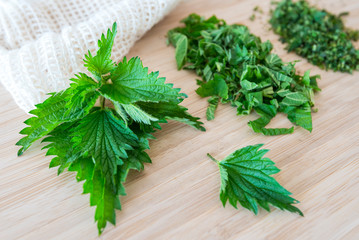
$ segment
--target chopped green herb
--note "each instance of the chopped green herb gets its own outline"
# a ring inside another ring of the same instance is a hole
[[[317,85],[318,75],[310,76],[308,70],[303,76],[296,74],[295,63],[283,63],[278,55],[271,53],[273,46],[269,41],[261,42],[260,38],[250,33],[247,27],[242,25],[227,25],[225,21],[213,17],[206,19],[195,14],[191,15],[181,21],[186,25],[168,31],[168,39],[176,48],[177,67],[195,71],[203,79],[196,82],[200,87],[195,91],[202,97],[211,96],[207,113],[207,120],[213,120],[219,102],[228,103],[237,108],[238,114],[243,115],[249,114],[253,110],[260,115],[259,119],[249,122],[249,126],[256,132],[268,135],[288,134],[293,132],[293,128],[280,128],[270,129],[264,128],[278,112],[285,113],[293,124],[298,125],[312,132],[311,109],[314,105],[314,92],[320,90]],[[187,44],[177,44],[180,39]]]
[[[250,16],[249,20],[250,19],[252,21],[254,21],[256,17],[254,13]]]
[[[258,150],[264,145],[259,143],[258,145],[248,146],[234,152],[221,161],[215,160],[209,153],[208,156],[218,164],[221,178],[220,196],[223,206],[225,206],[228,200],[233,207],[237,208],[237,201],[245,208],[257,214],[258,212],[258,205],[269,212],[270,210],[269,203],[279,209],[297,213],[303,217],[303,213],[297,208],[291,204],[300,203],[291,197],[290,198],[291,193],[281,186],[271,175],[278,173],[280,171],[269,158],[262,158],[269,150],[264,149]]]
[[[355,70],[359,70],[359,50],[355,50],[351,40],[359,40],[359,31],[352,30],[345,27],[342,18],[346,13],[335,15],[323,9],[321,10],[311,6],[305,0],[301,0],[294,2],[291,0],[284,0],[278,3],[274,11],[272,11],[272,15],[270,22],[274,31],[281,36],[281,41],[287,43],[287,47],[288,51],[294,51],[299,55],[307,58],[309,62],[324,69],[331,69],[335,71],[348,72]]]
[[[159,123],[164,123],[170,119],[180,121],[203,131],[202,123],[196,118],[187,113],[187,109],[179,105],[186,95],[179,93],[180,89],[174,88],[172,84],[165,84],[165,78],[158,78],[158,72],[148,73],[148,68],[143,67],[141,60],[137,57],[128,60],[125,58],[117,64],[111,60],[111,52],[117,28],[115,22],[112,29],[107,31],[107,36],[103,35],[98,43],[99,49],[94,57],[90,52],[85,57],[85,65],[92,74],[92,78],[81,72],[73,78],[69,88],[60,92],[52,93],[50,97],[30,112],[34,116],[24,122],[30,126],[24,129],[19,133],[27,135],[15,144],[23,147],[18,152],[19,156],[31,146],[33,142],[45,136],[43,142],[48,142],[46,155],[56,155],[51,161],[50,167],[59,166],[58,175],[66,169],[77,172],[77,181],[85,180],[83,193],[90,193],[90,206],[96,206],[95,218],[100,235],[108,222],[116,223],[115,209],[121,209],[119,195],[125,195],[124,183],[130,169],[142,170],[145,164],[152,161],[144,150],[149,149],[149,139],[153,139],[152,133],[161,128]],[[114,108],[106,106],[105,101],[111,102]],[[100,107],[94,106],[99,98]]]

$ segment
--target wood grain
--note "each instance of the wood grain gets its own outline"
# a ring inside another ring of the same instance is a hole
[[[220,106],[214,121],[209,122],[205,120],[206,101],[195,94],[195,74],[185,71],[177,71],[174,56],[174,48],[165,46],[165,32],[179,24],[179,20],[194,12],[208,17],[215,14],[231,23],[240,23],[248,25],[252,32],[274,43],[274,50],[286,61],[301,59],[294,54],[288,54],[274,33],[270,31],[267,21],[270,1],[250,0],[193,0],[183,2],[170,14],[133,47],[129,56],[139,56],[152,71],[157,70],[177,87],[181,87],[189,96],[183,103],[191,113],[203,119],[208,132],[200,132],[176,122],[163,125],[163,130],[155,134],[157,139],[152,141],[149,153],[153,161],[142,173],[132,172],[126,185],[127,196],[121,197],[123,211],[117,211],[117,227],[109,225],[100,239],[337,239],[359,239],[359,120],[359,73],[347,74],[322,71],[303,60],[296,66],[301,73],[312,68],[312,74],[320,74],[322,78],[319,83],[323,91],[316,95],[316,105],[319,111],[313,115],[314,130],[311,134],[297,127],[293,135],[268,137],[253,133],[247,126],[248,121],[256,118],[255,114],[239,117],[231,106]],[[18,149],[14,144],[20,139],[19,131],[24,127],[23,122],[28,116],[19,109],[5,89],[0,86],[0,239],[97,239],[97,230],[93,218],[95,209],[89,207],[89,195],[81,195],[82,184],[76,183],[74,174],[66,172],[56,177],[56,169],[48,169],[49,157],[45,157],[40,144],[36,144],[21,157],[15,156]],[[282,171],[274,177],[302,202],[297,206],[304,212],[305,217],[273,209],[272,214],[261,210],[257,216],[244,209],[237,210],[229,206],[223,208],[219,199],[219,175],[216,165],[205,156],[210,152],[216,159],[221,159],[238,148],[257,143],[265,143],[265,147],[272,150],[267,154]],[[349,10],[350,14],[346,19],[347,25],[356,28],[359,23],[359,2],[355,0],[314,0],[310,2],[336,13]],[[249,20],[252,10],[258,4],[266,12],[253,22]],[[270,126],[291,126],[285,116],[278,116]]]

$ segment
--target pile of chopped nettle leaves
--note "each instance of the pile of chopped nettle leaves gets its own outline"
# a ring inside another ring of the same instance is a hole
[[[285,63],[276,54],[271,53],[273,46],[269,41],[261,42],[260,38],[250,33],[247,27],[242,25],[227,25],[225,21],[213,17],[206,19],[195,14],[191,14],[182,21],[186,26],[173,29],[168,32],[168,41],[176,47],[176,58],[178,69],[194,70],[203,80],[196,80],[199,87],[196,91],[201,97],[210,97],[208,101],[207,117],[208,121],[214,119],[214,114],[219,102],[228,103],[237,108],[238,115],[247,115],[253,110],[261,117],[248,123],[254,132],[270,135],[288,134],[293,132],[293,128],[264,128],[278,112],[285,113],[291,122],[302,127],[308,131],[312,131],[312,123],[311,112],[314,105],[314,92],[319,90],[316,79],[320,76],[310,76],[308,70],[303,76],[296,74],[295,62]]]
[[[321,10],[311,6],[304,0],[294,2],[291,0],[284,0],[278,3],[271,17],[270,22],[274,31],[281,36],[281,41],[286,42],[288,51],[295,51],[297,54],[306,58],[313,64],[325,69],[331,69],[335,71],[348,72],[355,70],[359,70],[359,50],[355,49],[351,41],[355,41],[359,39],[359,31],[352,30],[345,27],[342,20],[342,16],[347,15],[347,13],[336,15],[330,13],[323,9]]]
[[[90,194],[90,206],[96,206],[95,218],[100,235],[109,220],[114,225],[116,220],[115,209],[121,209],[119,195],[125,195],[124,183],[130,169],[141,171],[144,167],[144,163],[152,162],[145,150],[149,148],[149,139],[153,139],[152,133],[161,128],[159,123],[165,123],[170,119],[182,122],[203,131],[202,123],[196,118],[187,113],[187,109],[178,104],[187,96],[171,84],[165,84],[165,78],[158,78],[159,72],[148,73],[148,68],[144,68],[140,59],[136,57],[127,61],[125,57],[122,62],[116,64],[110,58],[117,27],[115,22],[112,31],[108,30],[106,38],[103,34],[98,43],[99,49],[94,57],[90,52],[85,57],[84,61],[88,71],[92,73],[92,77],[82,73],[77,74],[67,89],[53,94],[29,113],[35,116],[25,121],[28,126],[19,133],[27,135],[16,144],[22,147],[17,154],[20,155],[31,146],[34,141],[44,137],[43,141],[49,144],[43,148],[48,149],[46,155],[56,155],[51,161],[50,167],[58,167],[58,175],[66,169],[77,172],[76,180],[81,181],[85,180],[82,192]],[[100,106],[95,106],[98,99]],[[107,106],[106,101],[112,104]]]

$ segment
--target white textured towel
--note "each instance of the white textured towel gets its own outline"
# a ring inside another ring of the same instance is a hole
[[[113,49],[113,59],[120,60],[129,50],[133,44],[137,40],[175,6],[179,0],[0,0],[0,80],[14,98],[19,107],[27,112],[33,108],[35,104],[40,102],[48,97],[47,93],[61,90],[68,87],[69,79],[76,73],[84,70],[82,58],[88,49],[95,54],[97,47],[97,39],[116,21],[118,26],[118,30]]]

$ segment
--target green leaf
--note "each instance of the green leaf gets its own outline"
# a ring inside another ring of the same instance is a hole
[[[264,69],[276,84],[279,85],[280,82],[284,82],[291,83],[293,82],[293,79],[282,73],[268,68],[263,66],[260,67],[263,69]]]
[[[285,108],[283,112],[287,113],[288,115],[288,119],[294,124],[302,127],[310,132],[312,131],[312,122],[311,109],[309,105],[310,104],[308,104],[299,108],[291,107],[289,107]]]
[[[144,111],[136,105],[134,104],[124,104],[114,103],[116,111],[117,111],[122,118],[124,118],[124,121],[127,121],[128,119],[127,117],[123,117],[123,111],[132,119],[137,122],[147,124],[151,124],[151,121],[158,121],[158,119],[152,116]],[[123,109],[121,110],[117,110],[121,108]]]
[[[268,65],[272,67],[280,67],[283,63],[279,56],[276,54],[272,54],[274,53],[267,55],[265,59],[265,60],[267,64]]]
[[[252,211],[256,214],[258,213],[258,205],[270,212],[269,203],[279,209],[297,213],[302,216],[304,215],[298,208],[292,205],[299,202],[288,195],[292,194],[281,186],[271,175],[281,171],[276,167],[274,166],[274,162],[267,158],[262,157],[269,151],[267,150],[259,150],[259,148],[263,146],[263,144],[259,144],[246,147],[238,150],[228,156],[223,160],[218,162],[221,176],[221,184],[220,199],[225,207],[227,200],[233,207],[237,208],[237,201],[245,208]]]
[[[303,78],[302,79],[303,84],[306,86],[310,86],[310,70],[307,70],[304,74]]]
[[[219,98],[217,97],[212,97],[208,99],[208,103],[209,103],[206,113],[207,120],[209,121],[214,119],[215,117],[215,111],[217,108],[219,102]]]
[[[36,116],[27,119],[24,123],[31,127],[24,128],[20,133],[26,135],[15,144],[22,147],[18,152],[19,156],[32,145],[32,143],[41,138],[45,136],[63,122],[74,121],[87,114],[94,105],[96,101],[97,97],[96,93],[92,93],[85,99],[81,102],[80,100],[75,104],[71,104],[68,109],[66,107],[69,101],[71,101],[71,91],[63,91],[51,94],[51,96],[42,103],[36,105],[36,109],[30,111],[29,113]]]
[[[175,53],[177,65],[178,70],[179,70],[183,67],[187,53],[188,45],[188,40],[186,36],[180,33],[172,33],[174,34],[169,34],[169,37],[171,42],[176,48],[176,53]]]
[[[271,119],[275,117],[277,113],[276,108],[276,107],[272,105],[262,104],[255,108],[255,110],[261,117],[253,121],[251,121],[247,124],[253,129],[254,132],[258,133],[262,133],[263,135],[272,136],[278,135],[289,134],[293,133],[294,129],[293,127],[291,128],[265,128],[265,127],[271,120]]]
[[[244,80],[240,82],[240,84],[243,90],[250,91],[255,89],[259,86],[255,83],[251,82],[247,80]]]
[[[128,63],[126,58],[115,67],[111,73],[110,77],[112,81],[112,84],[105,84],[99,89],[103,96],[115,102],[126,104],[134,103],[138,101],[149,101],[153,102],[168,101],[172,101],[183,95],[179,94],[179,89],[173,88],[173,84],[165,84],[165,78],[158,78],[159,72],[152,72],[148,75],[148,68],[144,68],[141,60],[137,57],[129,59]]]
[[[116,224],[116,220],[115,209],[121,210],[121,205],[117,193],[117,189],[114,189],[111,184],[108,183],[109,180],[103,174],[101,167],[94,169],[94,172],[92,182],[92,189],[90,200],[90,206],[96,206],[95,217],[95,221],[97,221],[97,226],[100,235],[107,225],[107,221],[111,222],[114,226]]]
[[[47,137],[42,140],[42,142],[47,142],[51,143],[42,148],[47,150],[46,156],[53,155],[57,156],[51,160],[49,167],[51,168],[59,166],[58,171],[58,175],[62,173],[72,162],[79,158],[79,154],[75,154],[72,147],[71,138],[72,140],[71,133],[71,129],[77,125],[77,122],[73,123],[74,122],[68,122],[60,125],[50,132]]]
[[[138,102],[137,104],[141,109],[150,114],[158,119],[163,120],[173,120],[177,121],[182,122],[195,128],[202,131],[205,131],[205,129],[202,125],[204,124],[198,120],[200,119],[192,116],[187,112],[187,108],[186,108],[182,106],[178,105],[178,103],[168,102],[152,103],[148,102]]]
[[[147,138],[153,138],[150,134],[139,134],[140,142],[136,148],[128,151],[128,158],[124,159],[123,165],[117,167],[115,182],[108,181],[108,179],[103,175],[102,166],[94,163],[91,158],[83,158],[81,157],[72,162],[69,168],[69,171],[76,171],[77,173],[76,179],[79,181],[87,180],[84,184],[84,193],[90,193],[90,206],[96,206],[95,219],[97,222],[99,234],[101,234],[106,226],[108,221],[115,225],[116,221],[115,212],[116,209],[121,210],[121,205],[119,199],[119,195],[126,195],[123,183],[126,179],[128,173],[130,169],[143,170],[143,163],[147,162],[151,162],[149,156],[142,150],[149,149]]]
[[[284,99],[282,100],[281,104],[289,106],[299,106],[307,102],[308,102],[308,98],[304,95],[302,93],[296,92],[292,92],[287,94],[286,94]]]
[[[114,41],[117,31],[117,26],[116,22],[115,22],[112,27],[112,31],[108,29],[106,38],[104,34],[102,34],[101,38],[98,42],[98,46],[99,48],[96,55],[94,56],[93,57],[90,51],[88,51],[88,55],[85,55],[85,59],[84,60],[85,64],[84,66],[98,79],[96,80],[101,80],[102,76],[108,73],[113,69],[114,65],[113,61],[110,59],[111,55],[111,53]]]
[[[96,164],[101,166],[102,172],[107,181],[115,182],[114,178],[117,170],[117,166],[122,164],[123,162],[122,158],[127,158],[128,156],[126,151],[131,150],[138,145],[138,138],[122,121],[114,117],[113,113],[109,109],[103,110],[98,109],[85,117],[80,121],[78,126],[74,129],[72,135],[74,136],[72,140],[75,143],[74,148],[85,157],[89,156],[93,158]]]
[[[227,99],[228,97],[228,87],[225,81],[221,75],[215,74],[213,79],[207,82],[208,83],[203,83],[196,91],[196,93],[202,97],[213,96],[213,95],[218,96],[222,98]]]

